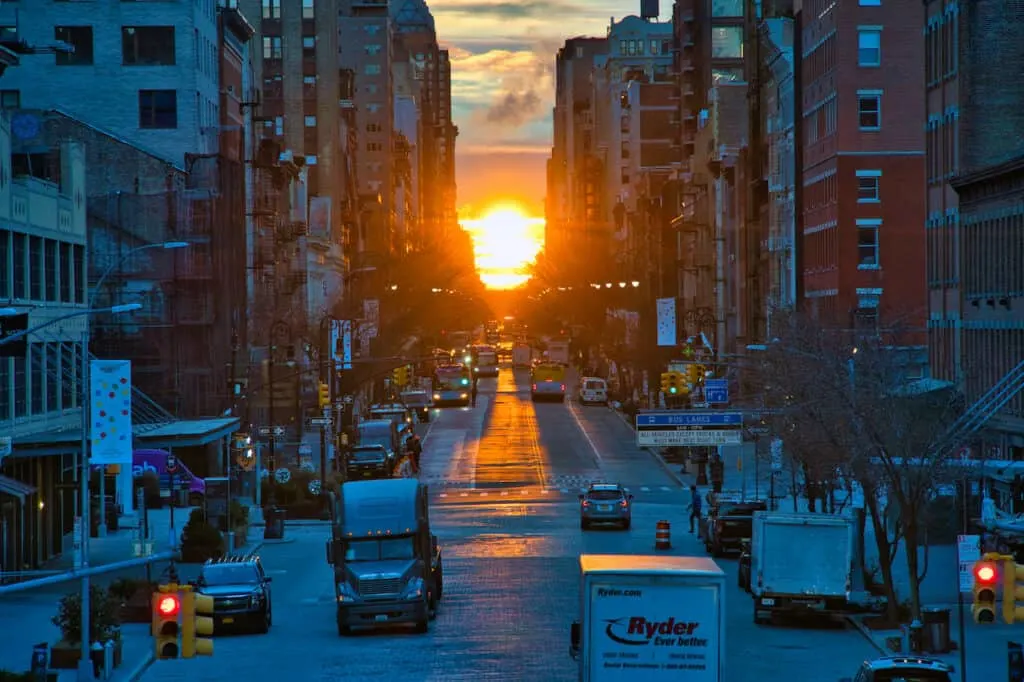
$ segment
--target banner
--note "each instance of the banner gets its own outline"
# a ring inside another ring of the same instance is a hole
[[[336,367],[346,370],[352,370],[352,324],[350,320],[331,320],[329,344],[331,356]]]
[[[90,461],[92,465],[109,465],[122,464],[130,467],[132,463],[132,426],[131,405],[132,399],[131,362],[127,360],[91,360],[89,366],[89,389],[90,407],[89,438],[91,454]]]
[[[675,298],[661,298],[656,301],[657,309],[657,346],[675,346],[677,325],[676,316],[676,302]]]

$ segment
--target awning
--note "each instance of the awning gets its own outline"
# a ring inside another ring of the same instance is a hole
[[[23,504],[27,497],[35,492],[36,488],[15,479],[6,476],[0,475],[0,493],[4,493],[18,498]]]

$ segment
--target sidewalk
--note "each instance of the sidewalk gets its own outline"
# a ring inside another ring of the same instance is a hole
[[[80,592],[81,578],[73,578],[63,582],[0,595],[0,670],[23,672],[29,670],[33,645],[45,642],[51,646],[60,640],[60,631],[50,620],[57,614],[58,602],[65,594]],[[121,626],[124,659],[111,678],[116,682],[133,682],[141,676],[152,661],[153,654],[149,626],[144,624],[125,624]],[[93,567],[134,559],[135,528],[124,528],[103,538],[91,538],[89,558]],[[149,511],[150,534],[153,539],[153,553],[168,552],[172,543],[170,509]],[[106,585],[118,579],[145,580],[148,568],[140,566],[118,570],[90,577],[94,585]],[[263,544],[263,526],[250,526],[247,545],[232,553],[243,554],[259,551]],[[54,560],[47,568],[56,574],[72,568],[72,558],[69,553]],[[177,565],[180,581],[196,579],[199,569],[198,565]],[[175,509],[175,533],[179,535],[192,509]],[[149,576],[158,581],[169,562],[154,562],[148,569]],[[76,670],[59,671],[59,681],[66,682],[76,679]]]

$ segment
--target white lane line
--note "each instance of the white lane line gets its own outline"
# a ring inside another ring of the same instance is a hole
[[[644,492],[649,492],[650,490],[650,488],[645,486],[643,486],[639,489]]]
[[[662,486],[661,489],[663,491],[671,491],[672,489],[670,487],[666,486]]]
[[[589,445],[593,452],[599,468],[603,468],[603,459],[596,445],[584,425],[572,401],[566,403],[567,408],[580,431]]]
[[[501,494],[501,496],[506,496],[508,495],[508,491],[502,491]]]
[[[462,497],[464,498],[469,496],[469,494],[464,492],[462,493],[460,493],[460,497]]]
[[[446,493],[441,493],[439,496],[440,498],[444,498],[448,497],[448,494]]]

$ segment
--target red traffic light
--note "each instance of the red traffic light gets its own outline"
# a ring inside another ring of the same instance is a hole
[[[177,596],[168,595],[160,598],[157,604],[157,609],[160,615],[164,617],[172,617],[177,615],[180,610],[180,602]]]
[[[990,564],[981,564],[975,568],[975,573],[976,579],[980,582],[993,582],[996,578],[996,568]]]

